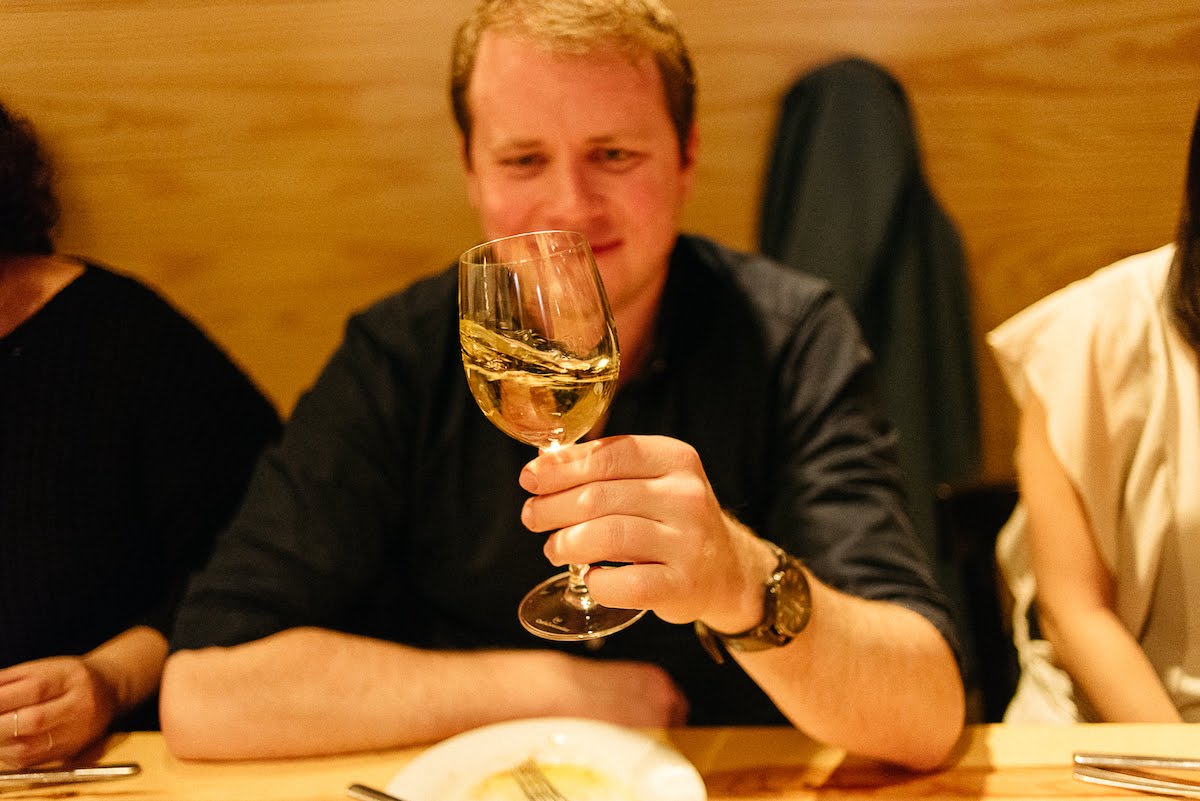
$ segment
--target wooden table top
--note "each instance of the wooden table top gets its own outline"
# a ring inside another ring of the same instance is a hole
[[[919,798],[928,799],[1084,799],[1152,796],[1082,783],[1072,778],[1071,759],[1074,751],[1090,751],[1188,756],[1200,755],[1200,725],[1093,724],[1058,727],[988,725],[968,726],[947,768],[926,774],[914,774],[845,755],[842,751],[817,744],[799,732],[789,728],[684,728],[647,731],[649,735],[674,747],[695,765],[705,782],[710,800]],[[219,763],[184,761],[171,757],[159,733],[141,732],[111,736],[90,758],[101,763],[138,762],[143,769],[139,776],[109,781],[68,785],[0,789],[0,799],[47,799],[173,801],[333,801],[346,798],[346,786],[356,782],[384,789],[399,770],[426,748],[420,747],[320,758]]]

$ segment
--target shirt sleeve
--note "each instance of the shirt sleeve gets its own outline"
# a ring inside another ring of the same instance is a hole
[[[942,633],[962,667],[963,653],[945,595],[936,584],[930,563],[915,534],[904,501],[897,464],[895,432],[880,410],[871,357],[848,306],[830,291],[818,297],[785,349],[782,381],[783,429],[780,437],[785,444],[784,485],[768,528],[771,536],[781,536],[783,545],[803,559],[821,580],[850,595],[898,603],[924,616]]]
[[[267,450],[256,469],[241,510],[219,540],[211,561],[190,585],[172,637],[172,649],[236,645],[292,627],[305,625],[335,627],[377,577],[387,536],[402,525],[394,466],[402,461],[392,450],[403,447],[401,433],[393,430],[391,421],[404,420],[388,357],[361,315],[350,320],[344,340],[312,388],[299,400],[278,446]]]

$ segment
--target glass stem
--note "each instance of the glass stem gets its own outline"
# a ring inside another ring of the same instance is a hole
[[[569,564],[567,586],[564,591],[564,600],[571,606],[576,609],[587,612],[596,606],[597,602],[591,597],[585,582],[585,577],[590,568],[589,564]]]
[[[567,586],[563,593],[564,601],[573,608],[586,613],[597,606],[597,602],[591,597],[585,582],[585,577],[590,568],[589,564],[569,564]],[[541,453],[552,453],[563,447],[564,443],[552,440],[547,446],[541,449]]]

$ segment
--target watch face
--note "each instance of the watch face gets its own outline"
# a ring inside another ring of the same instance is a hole
[[[777,599],[775,629],[786,637],[793,637],[806,627],[811,613],[811,599],[807,579],[801,567],[793,562],[787,569],[780,585]]]
[[[794,636],[804,629],[808,621],[810,609],[806,592],[803,597],[798,597],[799,593],[794,590],[790,592],[785,592],[779,600],[775,628],[781,633],[787,636]]]
[[[811,599],[807,577],[799,561],[776,548],[779,558],[779,565],[766,584],[764,594],[764,620],[756,627],[740,634],[732,635],[719,635],[727,647],[739,651],[757,651],[786,645],[807,626],[811,613]]]

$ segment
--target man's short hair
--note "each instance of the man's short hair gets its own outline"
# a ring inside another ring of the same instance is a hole
[[[467,96],[482,34],[488,30],[517,35],[553,52],[584,53],[603,47],[614,47],[634,59],[649,55],[653,57],[662,80],[669,112],[676,130],[681,154],[685,153],[694,118],[696,82],[691,58],[673,13],[657,0],[482,0],[458,29],[452,52],[450,94],[455,120],[469,146],[471,136],[472,120]]]

